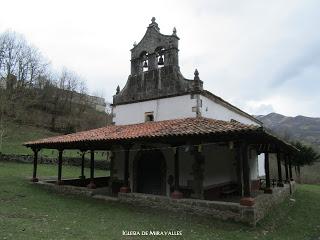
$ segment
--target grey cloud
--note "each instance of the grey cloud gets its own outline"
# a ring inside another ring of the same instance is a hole
[[[270,84],[270,87],[273,88],[283,84],[286,82],[298,77],[302,75],[302,73],[305,69],[309,67],[316,66],[320,67],[320,45],[310,49],[307,53],[305,52],[302,53],[303,55],[294,59],[289,59],[290,62],[286,64],[281,68],[279,70],[274,77]],[[299,80],[303,81],[303,78]],[[320,76],[317,77],[320,78]]]

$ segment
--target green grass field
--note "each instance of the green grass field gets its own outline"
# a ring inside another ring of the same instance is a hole
[[[177,214],[133,207],[118,203],[110,203],[83,197],[58,194],[47,191],[29,183],[26,179],[32,172],[32,164],[0,163],[0,239],[114,239],[225,239],[288,239],[293,240],[310,239],[320,239],[320,185],[299,185],[296,193],[293,197],[296,201],[287,201],[275,208],[273,212],[258,224],[256,228],[247,227],[241,224],[227,222],[211,219],[195,217],[187,214]],[[122,230],[182,230],[183,237],[166,237],[168,238],[122,236]],[[57,167],[50,165],[39,165],[39,176],[56,176]],[[63,166],[63,177],[78,177],[80,169],[76,167],[67,167]]]

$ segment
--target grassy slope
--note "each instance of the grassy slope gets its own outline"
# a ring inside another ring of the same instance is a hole
[[[53,136],[60,135],[59,133],[52,132],[46,129],[32,126],[25,125],[21,125],[11,122],[7,122],[6,125],[7,126],[4,138],[3,140],[2,153],[7,154],[17,154],[28,155],[32,154],[32,150],[21,145],[25,142]],[[39,154],[45,157],[50,157],[54,158],[58,156],[57,150],[42,149]],[[78,151],[74,150],[68,150],[64,152],[64,157],[79,157]],[[106,155],[102,155],[102,151],[95,155],[97,160],[104,160]],[[87,157],[89,159],[89,153]]]
[[[31,154],[32,152],[31,150],[21,145],[25,142],[42,138],[49,137],[57,135],[57,133],[49,132],[51,131],[41,128],[39,128],[31,126],[19,125],[15,123],[9,122],[7,122],[6,125],[7,126],[4,138],[3,139],[3,143],[2,152],[5,154]]]
[[[274,209],[273,213],[261,222],[255,230],[236,223],[231,223],[210,219],[202,219],[184,214],[175,214],[148,209],[144,209],[132,207],[118,203],[106,203],[101,201],[85,198],[55,194],[46,191],[28,183],[24,178],[31,175],[31,164],[0,163],[0,239],[148,239],[146,238],[121,237],[122,230],[183,230],[183,239],[290,239],[317,239],[320,235],[319,213],[320,209],[320,186],[300,185],[295,196],[296,202],[287,201]],[[39,165],[39,175],[56,175],[56,166]],[[78,176],[79,168],[69,167],[63,168],[64,176]],[[171,237],[168,239],[182,239],[181,237]]]

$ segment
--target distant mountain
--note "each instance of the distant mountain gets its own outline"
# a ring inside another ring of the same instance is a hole
[[[281,137],[291,141],[295,141],[297,140],[307,144],[311,145],[320,152],[320,118],[315,118],[307,117],[303,116],[289,117],[276,113],[271,113],[267,115],[254,116],[263,123],[265,127],[269,128],[273,133]]]

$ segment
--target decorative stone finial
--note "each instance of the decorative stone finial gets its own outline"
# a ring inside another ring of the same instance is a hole
[[[137,45],[136,40],[133,44],[133,47],[136,47]]]
[[[196,90],[197,91],[202,90],[202,82],[199,77],[199,73],[197,69],[195,69],[194,75],[194,79],[193,86],[194,90]]]
[[[119,94],[120,90],[119,84],[116,89],[116,95]]]
[[[173,29],[173,34],[172,35],[176,36],[177,35],[177,31],[175,26]]]
[[[158,32],[160,29],[158,26],[158,25],[155,20],[157,19],[154,17],[152,17],[151,22],[149,25],[149,28],[155,28]]]
[[[194,76],[194,80],[198,80],[196,81],[200,80],[199,75],[199,73],[197,69],[195,69]]]

